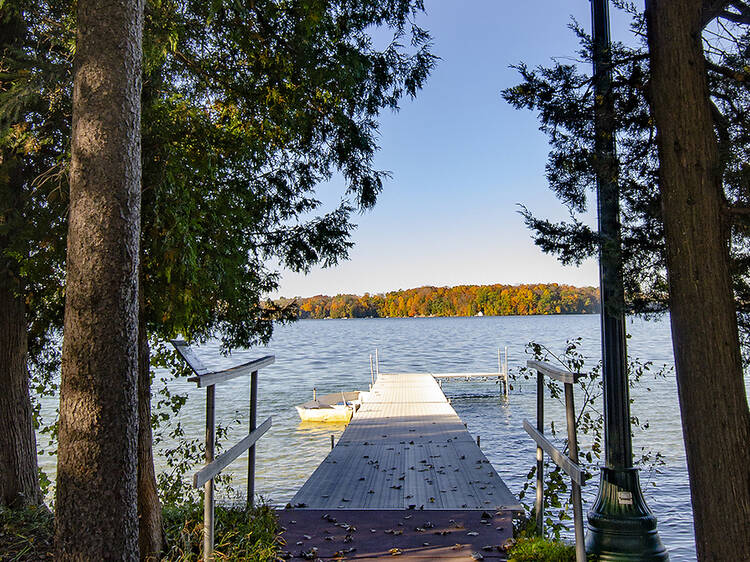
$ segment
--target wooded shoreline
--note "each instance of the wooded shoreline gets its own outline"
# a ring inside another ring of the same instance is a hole
[[[552,283],[553,284],[491,285],[463,285],[452,287],[440,287],[426,286],[371,295],[367,292],[363,295],[341,294],[333,296],[319,295],[311,297],[290,299],[284,298],[278,300],[277,304],[297,307],[299,319],[349,318],[432,317],[500,316],[599,313],[599,290],[594,287],[577,287]]]

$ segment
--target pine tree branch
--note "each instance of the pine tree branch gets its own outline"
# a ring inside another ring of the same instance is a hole
[[[706,68],[734,81],[745,83],[750,83],[750,73],[739,71],[738,70],[717,64],[707,58],[705,61]]]
[[[730,0],[704,0],[703,7],[703,13],[701,23],[703,29],[721,14],[733,1]]]
[[[736,13],[725,10],[721,12],[716,16],[732,22],[745,25],[750,24],[750,12],[746,13]]]
[[[750,24],[750,6],[745,2],[738,0],[705,0],[703,7],[702,28],[704,28],[714,20],[720,18],[740,24]],[[736,12],[728,10],[731,7],[738,11]]]

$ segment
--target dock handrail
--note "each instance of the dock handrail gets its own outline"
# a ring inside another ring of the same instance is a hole
[[[526,367],[537,371],[537,423],[535,429],[527,419],[522,420],[524,428],[537,445],[536,459],[537,463],[536,475],[537,479],[535,508],[538,535],[543,535],[544,513],[543,493],[544,489],[544,468],[543,453],[546,452],[555,463],[572,478],[572,499],[574,515],[576,554],[576,562],[582,562],[586,560],[584,540],[581,489],[583,482],[583,471],[579,464],[573,384],[585,374],[567,371],[539,361],[529,360]],[[564,383],[565,403],[569,454],[566,455],[556,448],[544,435],[544,375]]]
[[[274,363],[276,357],[269,355],[228,369],[212,372],[206,367],[187,342],[178,338],[170,342],[196,375],[187,380],[196,383],[198,388],[206,388],[206,411],[205,466],[194,475],[193,484],[195,488],[204,486],[204,529],[203,560],[213,560],[214,542],[214,477],[249,448],[247,488],[247,505],[252,506],[254,502],[255,466],[255,444],[268,430],[272,424],[272,417],[268,417],[260,426],[256,426],[257,410],[257,382],[259,369]],[[242,440],[214,459],[215,435],[215,385],[246,374],[251,374],[250,394],[249,433]]]
[[[435,379],[463,379],[467,380],[479,378],[484,380],[489,379],[497,379],[503,383],[503,393],[505,398],[509,399],[508,353],[508,349],[506,345],[504,352],[504,358],[501,353],[501,349],[498,348],[498,372],[460,372],[430,373]]]

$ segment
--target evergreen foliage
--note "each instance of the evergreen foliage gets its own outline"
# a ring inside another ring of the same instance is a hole
[[[62,325],[63,293],[68,194],[66,166],[69,156],[72,48],[71,15],[66,4],[22,0],[6,1],[0,7],[0,25],[2,29],[0,60],[0,270],[11,272],[17,280],[26,305],[29,340],[29,355],[33,366],[56,365],[55,332]]]
[[[140,256],[141,312],[149,339],[162,340],[180,334],[194,341],[220,334],[226,349],[269,340],[274,319],[289,320],[293,314],[261,300],[277,288],[279,264],[299,272],[317,264],[332,265],[347,257],[356,214],[373,207],[388,173],[373,166],[380,111],[397,108],[404,96],[415,96],[435,63],[428,33],[416,24],[423,0],[317,0],[230,2],[151,0],[145,3],[142,117],[142,220]],[[75,27],[74,2],[11,0],[0,4],[0,24],[23,20],[22,43],[4,47],[0,56],[0,202],[0,267],[22,281],[13,294],[25,302],[29,331],[29,362],[38,368],[31,383],[36,393],[54,393],[59,354],[67,223],[70,110]],[[345,187],[339,206],[326,210],[315,196],[315,190],[335,175],[343,178]],[[148,346],[140,349],[148,365]],[[56,427],[43,428],[55,437]]]
[[[532,209],[524,208],[523,215],[536,243],[546,252],[557,255],[563,264],[576,264],[598,253],[598,234],[581,216],[595,206],[595,172],[598,165],[594,153],[593,110],[591,66],[591,38],[576,21],[570,27],[580,40],[576,62],[554,61],[552,65],[532,69],[522,63],[515,66],[521,77],[521,83],[503,91],[503,97],[515,107],[538,112],[541,131],[547,134],[551,147],[546,168],[549,186],[570,212],[570,220],[555,223],[535,215]],[[623,0],[615,0],[613,4],[631,16],[632,42],[613,42],[613,97],[616,115],[617,167],[621,197],[624,276],[627,303],[631,312],[650,312],[666,310],[669,298],[665,267],[664,233],[659,188],[656,132],[650,109],[650,74],[644,15],[635,5]],[[703,34],[715,129],[720,145],[727,212],[733,216],[732,240],[735,292],[743,327],[748,334],[750,308],[750,257],[748,241],[749,216],[745,211],[750,203],[750,168],[747,163],[750,149],[748,74],[750,67],[750,37],[745,26],[722,17]]]
[[[279,277],[273,262],[301,272],[316,264],[333,265],[347,256],[356,213],[373,207],[388,173],[373,167],[380,111],[397,109],[402,97],[417,95],[434,64],[429,34],[414,21],[424,6],[421,0],[377,0],[214,2],[147,1],[144,38],[142,262],[149,334],[165,338],[179,333],[198,340],[220,332],[228,348],[268,340],[274,317],[290,318],[281,311],[259,306],[264,295],[276,289]],[[0,164],[0,201],[14,202],[7,189],[22,189],[17,205],[3,209],[1,257],[23,276],[30,328],[32,361],[56,359],[41,347],[61,325],[65,244],[73,38],[72,3],[12,1],[4,3],[0,12],[4,20],[15,13],[28,23],[23,43],[3,52],[0,97],[0,148],[11,153]],[[338,207],[326,211],[315,196],[316,187],[340,174],[347,188]],[[16,161],[21,170],[20,181],[9,182],[8,168]]]
[[[0,3],[0,382],[5,390],[0,398],[0,504],[35,503],[42,501],[37,475],[34,415],[40,409],[29,392],[30,382],[41,395],[55,390],[52,375],[59,364],[59,352],[55,330],[62,324],[62,308],[67,200],[67,182],[63,164],[67,161],[68,141],[70,122],[70,88],[60,84],[69,81],[70,38],[68,14],[62,6],[17,0]]]
[[[274,318],[290,318],[286,313],[260,300],[278,287],[278,273],[269,265],[273,259],[294,271],[304,271],[315,264],[332,265],[347,257],[355,212],[372,208],[387,174],[373,168],[379,112],[384,108],[396,109],[403,95],[415,96],[433,65],[429,35],[413,22],[422,5],[421,0],[359,0],[229,3],[190,2],[185,6],[166,0],[148,5],[144,121],[143,262],[148,331],[165,338],[180,333],[195,340],[219,333],[227,347],[246,346],[269,339]],[[315,188],[336,174],[343,176],[347,190],[339,207],[326,211],[315,197]],[[383,48],[377,48],[371,35],[374,29],[390,38]]]

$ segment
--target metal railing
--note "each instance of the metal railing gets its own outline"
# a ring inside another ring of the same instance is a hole
[[[526,367],[537,371],[537,421],[535,429],[525,418],[523,422],[524,429],[537,444],[536,458],[537,462],[536,475],[537,479],[535,509],[538,535],[543,536],[544,512],[544,464],[543,453],[546,452],[555,463],[572,478],[572,498],[574,517],[576,556],[577,562],[582,562],[586,560],[584,540],[581,489],[583,482],[583,471],[579,465],[573,385],[583,374],[569,372],[542,362],[529,360]],[[568,443],[568,456],[561,452],[544,435],[544,379],[545,375],[564,384],[564,388]]]
[[[247,487],[247,505],[252,506],[254,502],[255,460],[255,443],[265,434],[272,424],[272,417],[267,418],[261,425],[256,427],[257,403],[257,388],[258,370],[275,362],[275,356],[267,356],[225,370],[212,372],[203,364],[190,346],[184,340],[171,340],[172,344],[196,375],[187,380],[196,383],[199,388],[206,388],[206,405],[205,466],[193,476],[193,484],[195,488],[204,487],[204,529],[203,560],[213,560],[214,542],[214,477],[249,448]],[[214,459],[215,443],[215,385],[247,374],[251,374],[249,432],[242,440]]]
[[[498,348],[498,372],[466,372],[444,373],[431,373],[436,380],[437,378],[440,384],[442,380],[464,380],[469,381],[474,379],[487,380],[499,380],[503,385],[503,395],[507,400],[509,396],[508,354],[508,348],[504,347],[504,356],[502,350]]]

